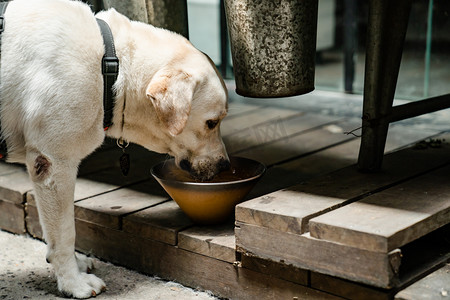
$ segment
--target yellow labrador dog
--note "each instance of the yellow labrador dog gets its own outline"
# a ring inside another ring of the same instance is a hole
[[[60,0],[13,0],[8,6],[5,15],[5,30],[2,34],[1,59],[1,113],[2,135],[8,145],[8,161],[25,163],[35,187],[40,218],[48,248],[47,258],[55,270],[59,290],[66,295],[78,298],[87,298],[100,293],[105,287],[105,283],[94,275],[85,273],[92,263],[85,257],[79,257],[74,254],[75,235],[73,197],[77,168],[81,160],[101,145],[106,135],[142,145],[150,150],[173,155],[178,165],[200,178],[209,179],[230,164],[220,134],[220,122],[227,113],[227,94],[224,84],[210,60],[180,35],[142,23],[131,21],[113,9],[94,16],[88,6],[78,1]],[[103,39],[95,17],[104,20],[111,29],[120,66],[118,78],[114,86],[116,95],[112,126],[105,132],[103,126],[103,81],[101,66],[104,49]]]

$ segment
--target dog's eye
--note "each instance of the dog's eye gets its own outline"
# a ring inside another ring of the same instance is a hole
[[[206,123],[207,127],[211,130],[215,128],[219,122],[218,120],[210,120],[206,121]]]

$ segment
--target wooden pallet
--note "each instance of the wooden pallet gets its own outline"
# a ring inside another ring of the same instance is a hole
[[[230,113],[221,126],[227,147],[232,154],[262,160],[268,167],[268,171],[248,197],[249,201],[238,207],[236,238],[234,220],[220,226],[198,227],[187,218],[150,175],[149,167],[166,158],[136,146],[129,146],[132,163],[129,177],[122,177],[117,163],[121,152],[111,140],[82,163],[75,191],[75,211],[77,235],[76,245],[79,250],[140,271],[179,281],[183,284],[208,290],[222,297],[237,299],[335,299],[341,297],[358,299],[362,295],[377,299],[392,298],[393,292],[360,283],[365,282],[339,273],[328,271],[328,265],[323,270],[315,266],[298,263],[298,249],[309,249],[319,253],[318,245],[336,245],[339,252],[350,248],[356,256],[362,249],[334,240],[330,241],[318,236],[319,230],[312,235],[311,226],[337,226],[318,218],[326,212],[349,206],[372,192],[380,192],[440,167],[449,159],[442,149],[406,150],[389,155],[386,159],[389,165],[406,167],[379,174],[363,175],[350,168],[336,171],[355,163],[359,147],[359,139],[343,133],[358,127],[360,121],[356,118],[328,116],[296,109],[244,103],[239,101],[230,103]],[[32,185],[23,167],[0,164],[0,228],[19,233],[27,232],[35,237],[42,237]],[[404,146],[437,133],[437,131],[398,125],[391,128],[386,151]],[[284,209],[279,206],[269,209],[274,194],[287,193],[292,201],[298,191],[289,187],[304,181],[301,192],[326,198],[327,202],[311,201],[301,216],[295,201],[287,203]],[[277,257],[273,256],[270,247],[260,250],[256,235],[263,241],[291,237],[295,243],[283,243]],[[371,249],[363,249],[378,261],[386,259],[386,253]],[[318,190],[338,193],[333,195],[313,194]],[[403,163],[406,157],[417,160],[417,164]],[[341,264],[337,260],[335,269],[342,270]],[[408,250],[400,247],[403,254]],[[332,264],[330,257],[325,263]]]
[[[25,213],[24,209],[25,203],[25,194],[33,188],[25,170],[22,166],[10,164],[2,164],[0,170],[0,228],[15,233],[22,234],[26,232],[25,219]]]
[[[402,260],[406,259],[402,247],[450,223],[450,165],[450,156],[449,145],[438,148],[429,148],[425,150],[406,149],[386,156],[386,166],[381,174],[360,174],[354,165],[301,184],[248,201],[237,206],[236,211],[236,243],[238,251],[246,256],[264,258],[320,273],[327,274],[386,289],[400,286],[406,279],[402,278]],[[450,258],[448,252],[437,259],[437,265]]]

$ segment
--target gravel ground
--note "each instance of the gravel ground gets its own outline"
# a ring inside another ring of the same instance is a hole
[[[45,261],[46,247],[43,242],[27,237],[0,231],[0,299],[40,299],[44,300],[55,299],[66,299],[57,291],[56,282],[51,266]],[[122,300],[129,299],[137,300],[142,299],[161,299],[168,300],[172,299],[195,300],[215,300],[219,299],[210,294],[194,290],[173,282],[164,281],[156,277],[151,277],[95,259],[93,273],[104,280],[107,286],[107,291],[99,295],[94,299],[118,299]]]

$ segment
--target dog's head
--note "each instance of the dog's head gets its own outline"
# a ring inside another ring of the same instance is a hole
[[[230,167],[228,156],[220,134],[220,123],[227,113],[227,91],[224,83],[210,59],[205,55],[199,52],[195,55],[191,55],[175,65],[170,65],[158,71],[152,78],[146,89],[146,96],[153,106],[159,121],[160,129],[165,132],[165,137],[162,142],[169,154],[175,157],[176,164],[181,168],[189,172],[196,178],[202,180],[208,180],[221,171]]]
[[[143,146],[150,150],[174,156],[178,166],[188,171],[197,179],[208,180],[225,168],[229,168],[230,164],[220,133],[220,123],[227,113],[227,91],[224,83],[213,63],[209,57],[195,48],[186,38],[169,31],[139,22],[133,22],[113,9],[96,15],[108,21],[114,36],[117,54],[121,61],[118,81],[115,85],[116,93],[116,101],[127,101],[123,112],[114,114],[116,124],[123,124],[122,129],[115,125],[106,133],[113,137],[120,137]],[[117,111],[122,106],[118,104]]]

